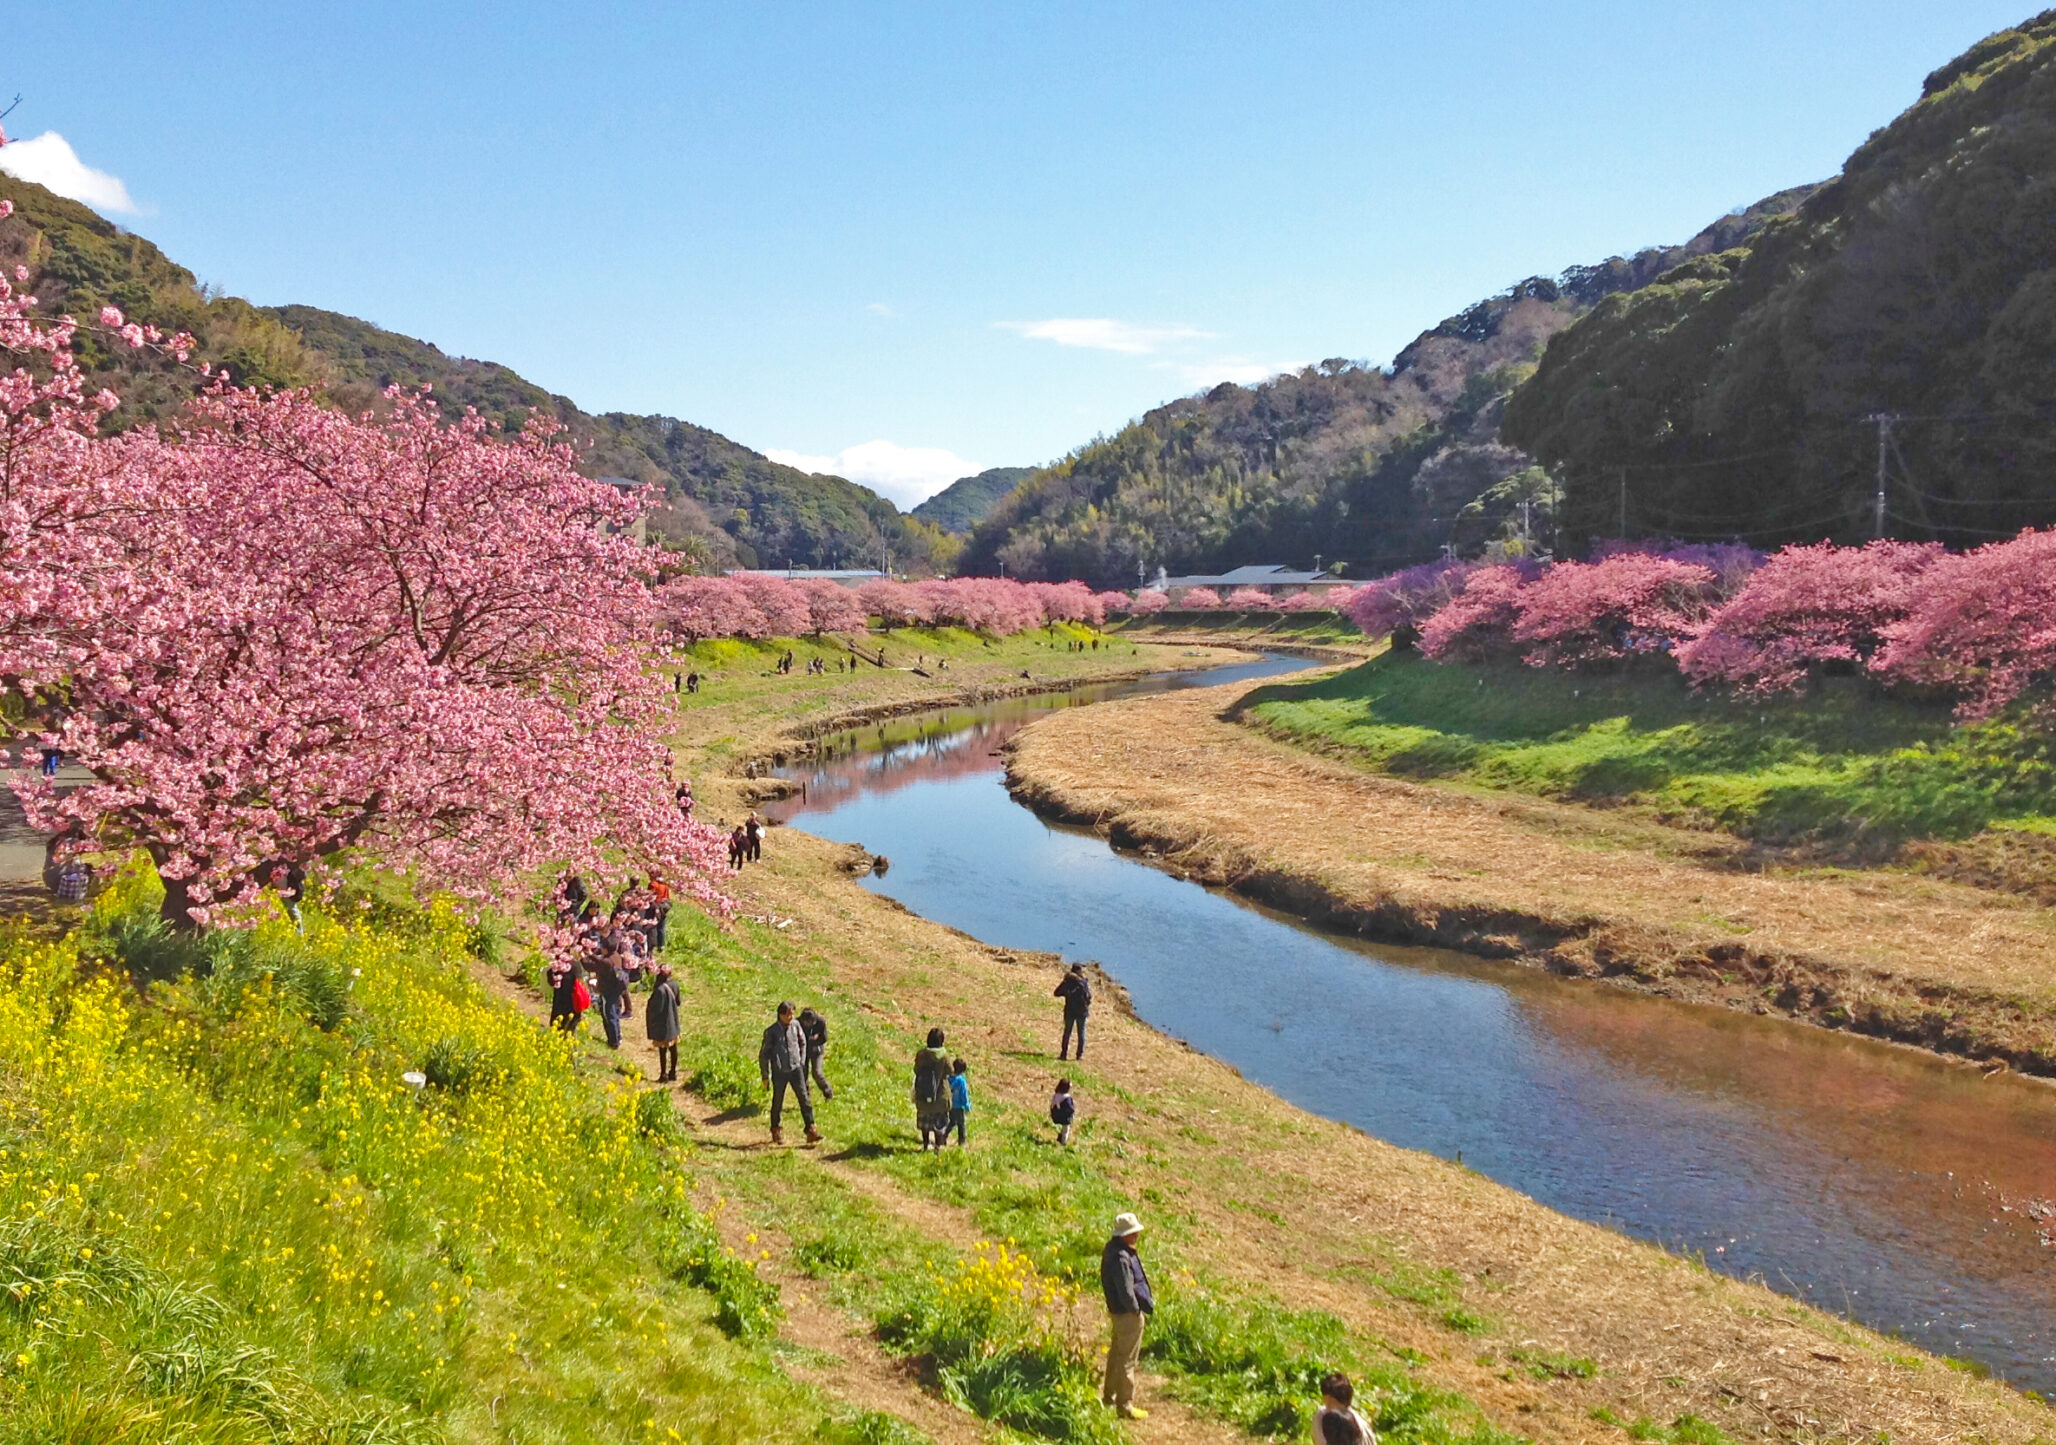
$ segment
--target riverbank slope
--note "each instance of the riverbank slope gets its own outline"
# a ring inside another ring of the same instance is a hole
[[[1443,1399],[1450,1413],[1434,1432],[1394,1427],[1390,1439],[1601,1441],[1635,1438],[1697,1442],[1745,1438],[1923,1441],[2056,1438],[2056,1417],[2023,1397],[1797,1303],[1548,1210],[1455,1164],[1395,1148],[1305,1113],[1111,1006],[1098,1011],[1090,1063],[1059,1066],[1051,1054],[1056,959],[995,948],[910,914],[855,881],[870,860],[859,851],[777,828],[765,862],[736,880],[743,917],[729,933],[695,936],[685,950],[687,1111],[717,1186],[770,1254],[765,1268],[808,1280],[855,1324],[875,1315],[884,1285],[917,1251],[906,1236],[959,1250],[1010,1236],[1087,1285],[1080,1327],[1093,1331],[1088,1251],[1112,1206],[1148,1214],[1153,1267],[1188,1309],[1198,1300],[1234,1334],[1285,1336],[1307,1361],[1330,1320],[1391,1402]],[[817,1151],[769,1150],[749,1059],[771,1003],[786,996],[823,1006],[836,1021],[836,1101],[821,1112],[829,1143]],[[786,707],[766,691],[722,717],[683,715],[680,750],[710,811],[733,813],[751,783],[703,765],[776,753],[824,710]],[[932,1023],[969,1059],[977,1104],[970,1150],[930,1160],[913,1148],[903,1063]],[[1204,1438],[1207,1419],[1238,1418],[1218,1393],[1223,1377],[1159,1354],[1153,1391],[1179,1391],[1190,1409],[1141,1426],[1139,1440]],[[1102,704],[1037,724],[1032,739],[1061,723],[1073,749],[1088,749],[1104,724],[1116,762],[1152,702]],[[1060,1066],[1079,1084],[1091,1126],[1072,1151],[1053,1150],[1039,1115]],[[1200,693],[1201,716],[1222,706],[1218,693]]]

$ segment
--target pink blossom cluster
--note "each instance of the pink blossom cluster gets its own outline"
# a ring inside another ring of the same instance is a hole
[[[1421,624],[1423,653],[1443,660],[1517,656],[1534,665],[1589,666],[1643,654],[1669,654],[1692,683],[1760,694],[1795,690],[1822,668],[1859,671],[1888,685],[1955,700],[1964,718],[1988,717],[2025,698],[2049,711],[2056,688],[2056,530],[2030,530],[1965,553],[1949,553],[1938,544],[1883,541],[1848,548],[1827,544],[1789,547],[1765,559],[1745,548],[1614,550],[1588,563],[1562,563],[1545,569],[1518,564],[1474,566],[1461,573],[1450,596]],[[1354,613],[1373,624],[1398,612],[1396,579],[1381,579],[1358,591]]]
[[[1109,610],[1117,615],[1140,616],[1152,616],[1165,610],[1170,604],[1168,596],[1161,590],[1142,590],[1130,596],[1126,594],[1109,594],[1121,598],[1121,602],[1110,604]]]
[[[802,579],[796,582],[765,573],[740,572],[724,576],[679,576],[659,586],[658,596],[669,631],[689,642],[719,637],[760,639],[866,631],[869,617],[858,593],[822,578]]]
[[[75,323],[38,324],[28,301],[0,282],[0,346],[16,363],[0,381],[0,666],[39,739],[90,771],[92,781],[61,795],[42,782],[20,788],[32,823],[61,836],[65,849],[143,849],[158,866],[173,919],[202,923],[255,894],[257,869],[274,861],[305,865],[357,847],[422,884],[480,896],[550,864],[602,875],[661,867],[682,891],[720,909],[720,837],[681,819],[659,724],[665,699],[647,661],[658,634],[652,551],[628,534],[643,502],[577,475],[574,455],[539,421],[515,442],[495,441],[476,415],[447,424],[425,400],[389,392],[389,415],[352,417],[319,406],[307,392],[261,393],[216,381],[169,425],[102,437],[97,425],[114,398],[86,397],[71,345]],[[144,327],[143,343],[183,348]],[[117,312],[101,325],[126,334]]]
[[[1181,590],[1172,596],[1171,605],[1173,610],[1186,611],[1215,611],[1223,608],[1223,598],[1216,589],[1199,586]]]
[[[1382,637],[1404,625],[1421,626],[1427,618],[1448,604],[1461,589],[1465,578],[1483,564],[1462,559],[1448,558],[1405,569],[1370,581],[1351,590],[1344,610],[1366,637]]]

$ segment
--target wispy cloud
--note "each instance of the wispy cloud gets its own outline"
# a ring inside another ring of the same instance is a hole
[[[771,460],[809,472],[840,476],[871,488],[907,509],[940,491],[954,481],[983,469],[944,448],[906,447],[881,439],[850,446],[835,455],[812,455],[789,450],[767,449],[765,453]]]
[[[885,303],[875,301],[866,305],[864,309],[870,314],[889,319],[895,319],[900,315],[897,311]]]
[[[1012,331],[1026,338],[1050,341],[1062,346],[1100,350],[1126,354],[1152,354],[1170,344],[1210,338],[1212,334],[1189,326],[1149,326],[1107,318],[1054,318],[1040,321],[995,323],[1001,329]]]
[[[18,179],[41,185],[57,194],[105,212],[132,214],[140,212],[119,177],[86,166],[61,134],[49,130],[41,135],[0,146],[0,170]]]

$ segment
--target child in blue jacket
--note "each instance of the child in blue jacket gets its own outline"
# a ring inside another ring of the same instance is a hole
[[[949,1084],[951,1100],[951,1120],[959,1147],[966,1145],[967,1119],[971,1106],[966,1063],[961,1057],[953,1061]]]

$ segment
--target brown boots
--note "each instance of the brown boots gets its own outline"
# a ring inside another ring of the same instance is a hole
[[[811,1144],[821,1142],[823,1137],[816,1127],[809,1126],[806,1131],[806,1141]]]
[[[774,1146],[783,1144],[782,1128],[778,1126],[773,1126],[771,1132],[771,1141]]]

